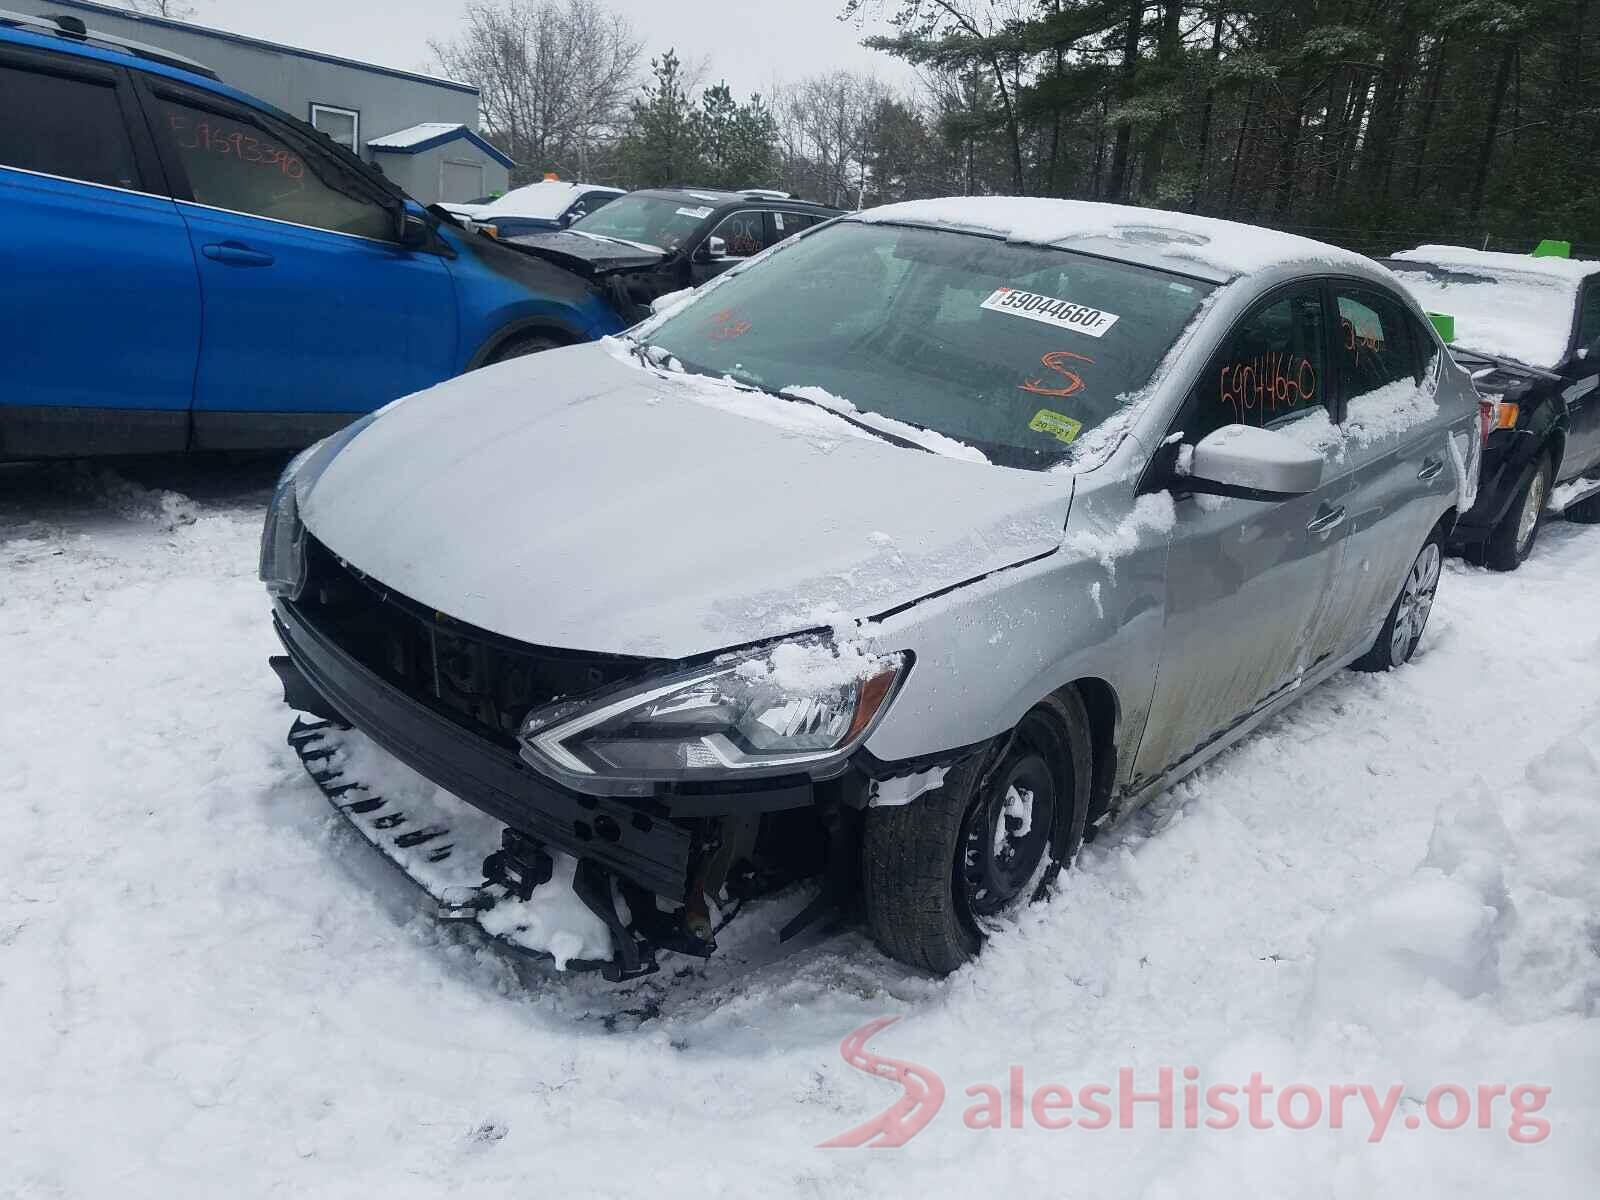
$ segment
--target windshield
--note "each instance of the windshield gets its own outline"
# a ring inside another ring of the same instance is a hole
[[[1494,276],[1463,266],[1392,259],[1387,264],[1424,311],[1451,315],[1454,319],[1454,345],[1547,368],[1556,366],[1567,354],[1576,307],[1577,283],[1532,273],[1497,271]]]
[[[488,205],[488,211],[492,213],[553,220],[563,214],[583,192],[570,182],[542,181],[537,183],[513,190]]]
[[[992,463],[1042,469],[1071,456],[1073,443],[1115,414],[1145,383],[1213,286],[1148,268],[952,231],[845,222],[801,239],[755,268],[732,278],[653,329],[648,341],[677,358],[686,369],[771,389],[837,397],[859,409],[940,433],[982,451]]]
[[[572,224],[571,229],[596,235],[643,243],[669,251],[676,250],[714,210],[713,206],[688,199],[643,195],[638,193],[620,197]]]

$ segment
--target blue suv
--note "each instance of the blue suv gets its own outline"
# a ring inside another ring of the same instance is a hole
[[[211,70],[169,52],[88,31],[75,19],[0,14],[0,210],[5,214],[0,250],[7,269],[0,304],[6,348],[0,378],[0,459],[290,447],[308,443],[388,401],[486,363],[616,332],[622,322],[593,286],[567,270],[459,226],[441,210],[425,211],[369,165],[295,118],[219,82]]]

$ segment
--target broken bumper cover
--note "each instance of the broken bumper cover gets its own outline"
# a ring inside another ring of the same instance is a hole
[[[653,798],[594,796],[566,790],[548,781],[510,749],[471,731],[376,674],[308,622],[290,602],[274,604],[274,626],[287,654],[271,660],[289,706],[325,719],[317,724],[297,720],[288,740],[330,803],[368,841],[439,902],[441,917],[471,919],[530,882],[536,886],[549,878],[549,850],[564,851],[578,860],[572,890],[610,931],[613,957],[605,961],[568,961],[572,969],[596,969],[613,981],[652,973],[659,949],[704,958],[715,950],[715,940],[695,936],[644,896],[630,895],[629,919],[620,920],[613,898],[613,883],[681,902],[686,897],[702,819],[728,813],[759,813],[811,805],[815,798],[810,781],[765,780],[755,788],[668,790]],[[498,841],[465,838],[447,822],[421,818],[346,779],[330,764],[325,732],[354,726],[389,754],[466,805],[504,825]],[[497,939],[525,955],[529,948],[496,933]],[[441,887],[443,873],[457,877]]]
[[[601,865],[664,897],[679,898],[686,888],[692,841],[690,829],[667,818],[661,806],[572,793],[548,783],[513,751],[493,744],[393,687],[318,632],[287,603],[274,604],[274,625],[295,670],[329,705],[319,715],[335,715],[359,729],[396,758],[436,784],[525,835]],[[293,688],[285,686],[291,703],[297,702]]]
[[[543,849],[504,826],[498,843],[481,828],[459,827],[435,811],[419,816],[405,802],[395,802],[361,782],[349,780],[336,762],[340,751],[335,739],[349,727],[331,719],[311,722],[296,718],[287,739],[314,782],[345,821],[424,892],[438,902],[436,913],[440,920],[475,921],[505,899],[530,897],[533,889],[551,880],[553,864]],[[653,945],[633,936],[616,916],[607,874],[587,863],[573,875],[573,893],[607,925],[613,950],[612,959],[570,958],[557,966],[573,971],[598,971],[615,982],[653,973],[657,968]],[[555,958],[549,951],[531,949],[503,932],[491,936],[517,953],[539,958]]]

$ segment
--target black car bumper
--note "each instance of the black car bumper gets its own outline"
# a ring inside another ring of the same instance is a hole
[[[1458,517],[1450,537],[1451,545],[1458,546],[1480,542],[1489,537],[1516,499],[1529,467],[1544,444],[1530,433],[1518,429],[1503,438],[1493,434],[1484,454],[1476,503],[1468,512]]]
[[[420,774],[469,803],[533,839],[600,864],[663,896],[679,897],[686,888],[693,831],[670,817],[661,804],[576,794],[548,783],[512,751],[499,747],[400,691],[326,638],[289,605],[279,602],[274,609],[274,625],[294,670],[342,718]],[[309,708],[305,696],[286,678],[286,699]]]
[[[274,624],[289,661],[275,663],[290,706],[352,724],[419,774],[532,839],[607,868],[663,897],[682,897],[696,846],[697,825],[706,817],[773,812],[815,804],[816,784],[804,777],[769,778],[730,786],[663,786],[645,798],[592,795],[565,789],[546,779],[509,748],[470,729],[383,678],[312,624],[294,605],[278,601],[274,606]]]

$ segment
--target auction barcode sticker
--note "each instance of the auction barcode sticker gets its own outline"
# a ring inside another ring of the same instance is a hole
[[[1026,318],[1099,338],[1119,319],[1118,315],[1067,300],[1001,286],[980,304],[980,308]]]

